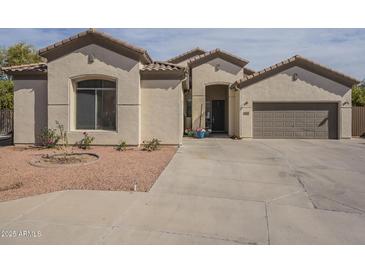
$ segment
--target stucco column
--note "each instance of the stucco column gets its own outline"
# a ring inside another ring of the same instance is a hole
[[[346,139],[350,139],[352,136],[352,107],[347,105],[343,106],[344,105],[340,105],[339,108],[339,121],[340,131],[339,138]]]
[[[240,117],[240,122],[241,129],[240,133],[241,133],[240,137],[245,138],[252,138],[252,110],[253,104],[251,100],[248,100],[244,94],[243,90],[240,90],[240,109],[239,113]]]
[[[199,128],[200,127],[205,128],[205,93],[204,95],[198,94],[200,95],[195,95],[193,91],[192,100],[192,125],[193,129]]]

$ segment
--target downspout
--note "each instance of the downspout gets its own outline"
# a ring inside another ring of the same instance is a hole
[[[184,78],[180,81],[183,83],[185,80],[187,83],[187,89],[184,89],[182,84],[182,100],[181,109],[180,111],[181,117],[180,121],[181,125],[180,127],[181,131],[179,134],[180,134],[180,140],[178,146],[179,147],[183,146],[182,145],[182,140],[184,132],[184,122],[185,124],[184,117],[184,104],[185,90],[189,90],[189,85],[188,76],[186,70],[184,70]]]

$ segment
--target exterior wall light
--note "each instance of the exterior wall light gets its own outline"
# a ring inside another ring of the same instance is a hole
[[[298,79],[298,74],[296,73],[295,72],[292,76],[292,80],[295,81]]]
[[[89,54],[88,57],[88,63],[90,64],[94,62],[94,55],[93,54]]]
[[[216,64],[218,65],[215,65],[215,71],[219,71],[220,68],[220,64]]]

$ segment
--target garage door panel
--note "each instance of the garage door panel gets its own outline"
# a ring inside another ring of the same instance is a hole
[[[287,127],[294,127],[294,120],[285,120],[284,122],[284,126]]]
[[[272,124],[273,127],[284,127],[284,121],[277,120],[279,121],[273,121]]]
[[[299,118],[305,119],[306,115],[307,114],[303,111],[299,111],[295,112],[295,118],[297,119],[301,119]]]
[[[277,111],[279,112],[273,112],[273,117],[276,119],[281,119],[285,117],[285,113],[283,112]]]
[[[327,138],[327,132],[325,131],[320,132],[322,131],[316,131],[315,134],[316,137],[325,138]]]
[[[262,115],[262,117],[268,119],[272,119],[273,115],[273,113],[271,112],[263,112]]]
[[[256,138],[337,138],[337,103],[254,103],[253,114],[253,137]]]
[[[269,137],[273,137],[273,135],[271,131],[267,132],[263,132],[263,137],[265,138]]]
[[[306,122],[305,124],[305,120],[299,120],[301,121],[295,120],[294,123],[295,128],[296,127],[305,128]]]
[[[306,137],[306,133],[302,131],[297,131],[295,132],[294,133],[294,137],[302,138]]]
[[[308,111],[305,116],[307,120],[308,119],[314,119],[315,117],[315,113],[311,111]]]
[[[294,132],[284,132],[284,137],[289,138],[293,138],[294,136]]]
[[[294,113],[292,112],[284,112],[284,118],[289,119],[293,119],[294,117]]]

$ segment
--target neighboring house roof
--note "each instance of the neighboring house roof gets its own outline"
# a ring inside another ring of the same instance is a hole
[[[236,86],[242,88],[274,75],[295,66],[297,66],[337,82],[349,87],[359,83],[360,82],[356,79],[336,71],[307,59],[298,55],[294,56],[276,64],[262,70],[246,76],[240,80],[236,81],[232,86]]]
[[[186,60],[190,59],[195,56],[204,54],[206,51],[198,47],[183,53],[175,57],[169,59],[167,62],[172,63],[179,63]]]
[[[195,57],[189,60],[188,65],[192,67],[198,66],[211,60],[216,58],[220,58],[236,65],[240,67],[244,67],[245,65],[249,63],[249,61],[233,55],[220,49],[216,49],[211,51],[210,51],[203,54]]]
[[[143,66],[142,71],[182,71],[186,69],[184,67],[169,63],[167,62],[155,61],[151,63]]]
[[[53,44],[39,50],[39,55],[48,59],[48,61],[56,58],[76,49],[92,43],[97,43],[117,52],[126,52],[135,57],[136,56],[140,57],[141,61],[144,63],[148,63],[152,62],[152,58],[151,58],[146,50],[132,45],[125,42],[121,40],[115,38],[105,33],[98,31],[94,29],[89,29],[85,31]]]
[[[173,64],[165,62],[157,61],[155,61],[150,64],[144,65],[141,69],[141,75],[143,80],[165,79],[183,79],[185,76],[185,71],[186,71],[185,67],[180,66]]]
[[[31,64],[19,65],[15,66],[3,67],[0,69],[6,73],[7,74],[11,74],[9,75],[20,73],[43,73],[47,72],[47,64],[45,63],[35,63]]]

